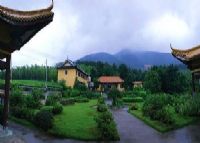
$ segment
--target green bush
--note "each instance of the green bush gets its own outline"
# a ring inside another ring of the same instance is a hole
[[[98,104],[105,104],[105,101],[103,97],[99,97],[98,100]]]
[[[15,107],[11,107],[11,113],[14,117],[22,119],[25,119],[32,122],[35,115],[35,114],[34,110],[32,110],[28,108],[22,107],[23,108],[16,106]]]
[[[75,103],[75,99],[73,98],[65,98],[67,99],[63,99],[59,102],[63,105],[70,105]]]
[[[44,111],[52,112],[53,108],[53,106],[44,106],[39,110]]]
[[[138,110],[138,105],[136,103],[132,103],[129,108],[129,110]]]
[[[74,86],[74,88],[79,90],[80,91],[86,91],[87,89],[86,85],[84,83],[80,82],[76,79]]]
[[[193,97],[191,96],[179,97],[176,102],[176,112],[177,112],[183,115],[191,116],[195,116],[199,117],[200,115],[200,95],[196,95]]]
[[[34,98],[34,96],[32,95],[27,95],[26,98],[26,105],[28,108],[37,109],[41,108],[42,104],[41,105],[40,99]]]
[[[22,90],[21,90],[17,88],[13,88],[11,92],[10,101],[10,105],[12,106],[16,106],[25,107],[26,105],[26,99],[24,94],[23,96]]]
[[[117,88],[112,88],[108,94],[108,97],[112,99],[112,104],[113,106],[117,106],[117,99],[122,97],[122,96],[121,92],[116,89]]]
[[[38,101],[39,100],[44,99],[44,94],[42,90],[40,89],[36,89],[35,87],[32,91],[33,98]]]
[[[114,121],[110,122],[109,124],[105,123],[103,123],[100,129],[102,134],[101,133],[101,138],[104,140],[114,140],[112,141],[120,140],[120,138],[118,132],[116,128],[116,125]]]
[[[75,99],[76,101],[76,102],[80,103],[89,102],[89,99],[84,97],[80,97]]]
[[[58,103],[57,103],[53,106],[52,113],[55,114],[59,114],[63,111],[63,107],[62,104]]]
[[[40,111],[35,115],[34,120],[34,124],[38,127],[44,130],[45,131],[46,131],[52,128],[53,126],[53,114],[50,112],[43,110]]]
[[[59,93],[51,93],[47,98],[46,102],[46,106],[52,106],[58,102],[60,102],[62,99],[62,95]]]
[[[97,107],[97,111],[100,112],[104,112],[108,110],[106,105],[104,104],[98,104]]]
[[[54,105],[56,101],[55,102],[52,96],[48,96],[45,104],[47,106],[53,106]]]
[[[98,129],[100,133],[102,139],[105,140],[119,140],[119,135],[117,130],[116,125],[114,121],[111,113],[108,110],[104,112],[99,112],[99,114],[97,118],[96,119]]]
[[[174,118],[173,116],[175,111],[173,107],[169,104],[173,102],[172,101],[171,96],[166,94],[159,94],[155,95],[149,95],[145,101],[142,110],[144,115],[149,117],[154,120],[158,120],[164,123],[171,124],[173,124],[174,120]]]
[[[134,102],[143,102],[143,98],[141,97],[124,97],[122,98],[123,102],[129,102],[127,103]]]
[[[80,91],[76,89],[72,89],[70,92],[70,97],[75,97],[80,96]]]
[[[3,122],[3,107],[4,106],[0,105],[0,124],[4,123]]]
[[[91,99],[95,99],[100,97],[101,95],[102,94],[91,91],[86,91],[81,93],[83,97],[85,97]]]

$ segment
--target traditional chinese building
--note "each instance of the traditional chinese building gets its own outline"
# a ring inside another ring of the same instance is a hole
[[[143,82],[141,81],[134,81],[133,84],[133,88],[142,88],[143,86]]]
[[[170,44],[172,51],[172,55],[187,66],[187,67],[192,73],[192,83],[193,93],[195,93],[195,79],[199,79],[200,77],[200,45],[186,50],[183,50],[173,48]]]
[[[5,87],[3,96],[3,125],[4,129],[7,127],[8,119],[9,104],[10,84],[10,67],[11,55],[14,51],[19,50],[25,44],[39,31],[53,20],[53,15],[54,15],[52,11],[53,5],[53,0],[52,3],[48,8],[38,10],[28,11],[22,11],[11,9],[6,7],[0,6],[0,69],[2,70],[6,70],[5,77]]]
[[[98,86],[97,90],[102,92],[105,91],[112,89],[110,88],[115,88],[119,90],[119,91],[123,91],[124,89],[122,84],[124,83],[124,79],[123,81],[119,76],[102,76],[98,78],[99,88]]]
[[[66,61],[57,67],[58,71],[58,81],[63,81],[61,80],[65,81],[66,86],[73,88],[75,84],[76,80],[77,80],[82,83],[86,85],[87,88],[90,82],[91,82],[91,78],[90,78],[89,74],[88,74],[84,71],[75,63],[68,59]]]

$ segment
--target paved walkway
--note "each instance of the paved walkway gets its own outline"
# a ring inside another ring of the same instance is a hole
[[[181,129],[163,134],[158,132],[152,128],[148,126],[138,119],[129,114],[126,109],[120,109],[118,110],[113,110],[112,112],[116,122],[120,136],[121,140],[117,143],[200,143],[200,123],[195,125],[191,125]],[[60,139],[51,137],[36,130],[30,129],[14,123],[10,123],[10,129],[13,131],[14,135],[10,137],[6,138],[0,138],[0,143],[82,143],[84,142],[74,140],[66,139]]]
[[[0,138],[0,143],[83,143],[80,141],[68,139],[61,139],[48,136],[45,134],[33,129],[29,129],[23,126],[13,123],[9,123],[9,128],[13,131],[13,135],[8,137],[2,138]]]
[[[187,127],[166,133],[163,134],[158,132],[152,128],[148,126],[138,119],[129,114],[126,109],[118,109],[120,110],[116,110],[112,111],[114,117],[117,124],[118,130],[121,138],[120,142],[123,143],[200,143],[200,124],[187,126]]]

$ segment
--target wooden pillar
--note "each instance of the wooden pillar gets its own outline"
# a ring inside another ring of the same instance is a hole
[[[10,74],[11,72],[10,67],[11,55],[8,55],[6,58],[6,66],[5,81],[5,92],[4,101],[3,116],[3,129],[6,129],[8,122],[8,118],[9,106],[9,102],[10,86]]]
[[[192,95],[194,96],[196,91],[195,88],[195,76],[193,72],[192,75]]]

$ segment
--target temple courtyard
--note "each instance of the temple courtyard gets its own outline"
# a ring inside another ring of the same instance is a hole
[[[183,128],[172,131],[165,133],[161,133],[150,127],[135,117],[129,114],[125,108],[123,109],[113,110],[112,112],[115,120],[117,124],[117,126],[120,136],[120,141],[116,142],[123,143],[133,142],[138,143],[150,143],[148,142],[157,143],[165,142],[168,143],[199,143],[200,139],[199,133],[200,131],[200,123],[190,125]],[[85,141],[72,140],[70,139],[61,139],[48,136],[44,134],[37,130],[31,129],[15,123],[10,122],[10,128],[13,132],[13,135],[9,137],[4,138],[0,138],[0,142],[3,143],[46,143],[44,142],[53,143],[81,143]]]

